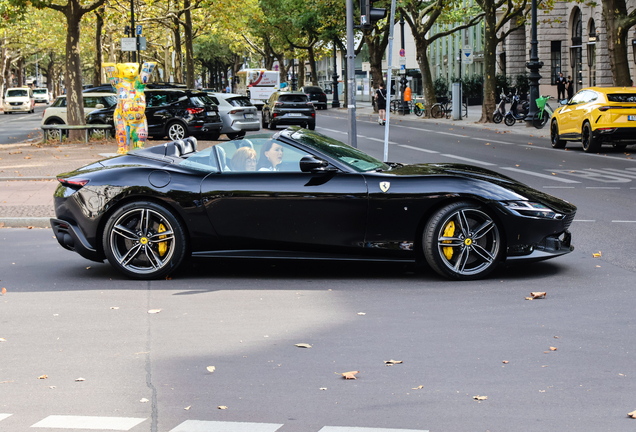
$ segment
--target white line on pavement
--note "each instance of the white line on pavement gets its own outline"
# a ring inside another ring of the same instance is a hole
[[[320,127],[316,127],[319,129],[331,132],[342,134],[348,134],[348,132],[345,132],[331,129]]]
[[[434,132],[436,131],[425,129],[419,128],[406,126],[398,125],[396,126],[401,127],[403,128],[415,130],[425,132]]]
[[[543,186],[544,188],[557,189],[573,189],[576,187],[572,186]]]
[[[233,422],[211,421],[207,421],[187,420],[169,432],[274,432],[284,425],[282,424],[259,423],[249,422]]]
[[[108,430],[127,431],[146,420],[145,418],[115,417],[80,416],[56,415],[52,415],[31,426],[35,428],[79,429]]]
[[[23,116],[21,117],[10,119],[0,122],[0,126],[4,124],[9,123],[15,121],[21,120],[27,118],[31,117],[29,116]],[[36,116],[32,116],[32,118],[34,117]]]
[[[613,175],[621,177],[636,178],[636,172],[628,172],[618,169],[610,168],[606,168],[602,170],[600,169],[590,169],[592,168],[584,170],[585,171],[589,171],[596,172],[608,175]]]
[[[448,154],[442,154],[442,156],[443,156],[464,161],[472,163],[477,164],[488,166],[496,166],[496,164],[481,161],[462,157]]]
[[[467,135],[444,132],[438,131],[436,133],[448,135],[457,137],[466,138],[467,138]]]
[[[597,222],[594,220],[575,220],[577,219],[573,220],[573,222]]]
[[[354,427],[343,427],[325,426],[318,432],[430,432],[427,430],[398,429],[378,428]]]
[[[406,145],[400,144],[397,146],[401,147],[419,151],[429,153],[439,153],[439,152],[431,150],[419,148],[417,147]]]
[[[482,141],[487,142],[501,144],[514,145],[514,143],[507,142],[494,140],[486,139],[482,138],[470,137],[474,140]]]
[[[358,137],[360,138],[364,138],[370,140],[384,143],[384,139],[381,139],[372,137],[368,137],[359,135]],[[388,141],[389,144],[393,144],[394,145],[398,143],[392,141]]]
[[[568,179],[561,178],[554,176],[538,173],[533,172],[510,167],[502,167],[501,169],[520,173],[539,177],[553,180],[559,182],[574,184],[577,184],[581,182]]]
[[[622,189],[619,187],[586,187],[586,189],[609,189],[613,190],[618,189]]]
[[[13,414],[4,414],[0,413],[0,421],[1,421],[7,418]]]
[[[632,221],[618,220],[613,220],[610,222],[615,223],[636,223],[636,221]]]

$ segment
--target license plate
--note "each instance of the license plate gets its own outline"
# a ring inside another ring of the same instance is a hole
[[[12,107],[13,110],[19,110],[23,108],[20,107]]]
[[[250,119],[254,118],[254,114],[252,113],[246,113],[245,116],[246,119]]]
[[[214,116],[217,114],[214,112],[207,112],[207,114],[206,112],[207,116]]]
[[[636,121],[636,115],[628,115],[628,121]]]
[[[288,116],[295,117],[300,117],[303,115],[300,113],[289,113]]]

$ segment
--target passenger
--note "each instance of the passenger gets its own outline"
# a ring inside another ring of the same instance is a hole
[[[274,141],[269,141],[262,147],[261,151],[261,155],[258,162],[257,169],[259,171],[278,171],[279,166],[282,161],[283,155],[283,147],[279,144]]]
[[[249,147],[240,147],[234,154],[230,162],[230,164],[232,171],[256,171],[257,159],[257,154],[255,150]]]

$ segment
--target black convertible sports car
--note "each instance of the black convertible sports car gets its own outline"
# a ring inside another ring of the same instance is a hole
[[[461,164],[419,164],[384,163],[339,141],[305,129],[291,127],[273,135],[256,135],[223,143],[198,151],[194,138],[166,143],[107,159],[58,176],[60,184],[55,193],[56,218],[50,221],[60,245],[93,261],[108,259],[112,266],[133,279],[160,278],[173,271],[187,257],[221,257],[399,261],[425,260],[438,273],[449,278],[465,280],[484,277],[502,262],[548,259],[573,251],[569,229],[577,207],[493,171]]]

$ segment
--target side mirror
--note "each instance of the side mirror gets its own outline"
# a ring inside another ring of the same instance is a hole
[[[333,171],[333,169],[329,169],[329,164],[326,160],[319,159],[311,155],[307,155],[302,158],[299,163],[302,172],[324,172]]]
[[[104,105],[103,104],[99,104],[99,103],[95,105],[95,108],[98,109],[103,109],[104,107]]]

